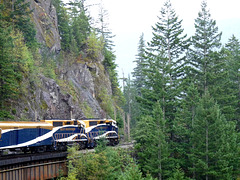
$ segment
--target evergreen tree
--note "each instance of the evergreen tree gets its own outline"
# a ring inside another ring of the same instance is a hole
[[[190,153],[191,155],[191,150],[194,149],[194,145],[191,144],[191,132],[192,134],[196,113],[196,108],[198,104],[200,98],[199,96],[197,87],[195,87],[193,83],[191,83],[186,92],[186,97],[182,100],[181,105],[176,114],[176,117],[174,121],[174,126],[173,128],[175,136],[174,135],[174,140],[173,144],[174,150],[173,150],[176,162],[186,173],[187,171],[186,175],[191,176],[195,178],[194,172],[190,175],[189,168],[194,166],[190,160],[189,159]]]
[[[124,87],[123,86],[123,91],[126,102],[124,108],[123,106],[124,111],[130,114],[130,118],[131,120],[130,124],[131,130],[135,130],[136,128],[136,124],[138,120],[140,117],[140,109],[139,104],[136,99],[137,95],[138,95],[135,87],[132,80],[131,80],[129,75],[128,79],[124,80],[126,83]]]
[[[150,173],[150,174],[159,179],[163,179],[169,175],[169,167],[171,163],[167,159],[169,155],[168,150],[168,146],[166,141],[165,122],[163,118],[162,110],[158,101],[154,106],[153,115],[151,116],[142,116],[141,120],[138,122],[135,137],[136,142],[135,147],[137,154],[139,164],[144,174]]]
[[[78,49],[79,52],[84,49],[85,41],[89,35],[91,31],[90,22],[90,18],[87,14],[87,10],[84,5],[85,0],[73,0],[69,2],[70,8],[71,22],[71,26],[74,38],[76,42]]]
[[[18,0],[14,1],[11,2],[14,2],[13,9],[9,17],[10,18],[9,21],[11,21],[14,23],[14,27],[21,31],[23,33],[26,43],[29,48],[36,48],[37,46],[37,42],[35,37],[36,33],[36,31],[32,22],[30,18],[31,16],[32,11],[28,9],[30,9],[30,4],[29,2],[25,2],[25,0]]]
[[[220,108],[222,113],[223,113],[227,120],[233,120],[237,117],[235,116],[236,112],[237,102],[236,93],[236,89],[231,88],[234,86],[230,76],[229,67],[228,63],[226,59],[227,59],[225,50],[224,49],[219,52],[212,53],[210,57],[211,59],[212,65],[209,70],[208,77],[208,90],[211,95],[217,102]]]
[[[237,136],[235,129],[235,124],[232,122],[227,122],[223,115],[221,113],[219,107],[210,96],[208,92],[207,92],[200,101],[198,106],[197,106],[195,119],[194,121],[192,135],[191,143],[194,147],[192,150],[191,159],[194,165],[192,169],[196,174],[196,179],[234,179],[236,174],[236,170],[238,169],[238,165],[236,157],[238,157]]]
[[[14,31],[11,35],[14,40],[13,43],[14,46],[12,50],[14,57],[15,61],[14,66],[14,71],[19,74],[19,78],[20,76],[22,77],[20,78],[29,76],[33,69],[34,61],[31,53],[28,48],[26,43],[24,43],[24,39],[23,34],[19,31]]]
[[[0,4],[0,118],[7,118],[11,117],[9,111],[9,106],[10,99],[12,99],[17,96],[19,86],[18,81],[20,78],[19,74],[15,71],[16,60],[15,60],[12,52],[13,50],[13,39],[11,36],[12,28],[5,20],[4,14],[3,13],[4,5]]]
[[[66,5],[61,1],[63,0],[54,0],[54,5],[56,8],[58,20],[58,28],[61,39],[61,47],[64,51],[68,51],[69,52],[73,49],[72,46],[76,46],[76,43],[73,43],[73,37],[72,30],[69,23],[70,22],[70,18],[67,12],[67,10],[64,6]]]
[[[114,47],[113,40],[112,40],[115,36],[115,34],[114,36],[108,26],[109,25],[108,22],[108,13],[106,9],[105,10],[103,4],[102,0],[99,7],[98,22],[97,20],[98,27],[96,27],[97,32],[101,35],[104,41],[104,45],[106,50],[112,51],[113,45]]]
[[[103,2],[101,1],[99,8],[99,12],[98,16],[97,27],[95,28],[97,33],[99,34],[101,39],[102,39],[104,47],[102,53],[104,56],[103,64],[110,77],[111,82],[112,86],[112,91],[115,98],[116,100],[116,95],[122,96],[122,93],[120,92],[118,80],[117,71],[116,72],[117,65],[115,61],[116,59],[113,49],[114,44],[112,39],[115,37],[112,33],[108,26],[108,21],[107,23],[108,18],[108,14],[107,10],[105,10],[103,6]]]
[[[207,90],[211,95],[218,103],[220,107],[222,112],[228,120],[233,120],[234,118],[236,103],[234,91],[231,87],[232,87],[232,83],[230,79],[228,68],[226,61],[226,57],[224,51],[219,51],[221,44],[220,42],[221,38],[221,33],[218,33],[218,28],[216,25],[216,21],[212,19],[209,10],[207,10],[207,4],[204,0],[201,5],[201,10],[198,15],[197,19],[195,19],[195,34],[192,38],[193,49],[191,51],[190,55],[189,68],[191,72],[189,75],[193,78],[199,89],[200,94],[204,94]]]
[[[89,36],[86,41],[87,50],[86,48],[87,57],[91,59],[93,61],[97,61],[100,59],[99,55],[100,57],[103,53],[104,45],[103,39],[101,38],[102,37],[98,38],[96,33],[93,30],[89,35]]]
[[[237,102],[235,107],[236,111],[234,115],[236,116],[232,119],[234,119],[238,121],[239,124],[240,122],[240,82],[240,71],[239,73],[240,65],[240,43],[238,39],[233,35],[229,40],[227,44],[226,43],[226,48],[228,51],[226,56],[228,68],[230,79],[232,83],[232,91],[233,89],[235,93],[234,94],[236,98]],[[240,125],[240,123],[238,126],[239,129]]]
[[[176,167],[172,173],[171,177],[167,179],[170,180],[190,180],[190,178],[186,178],[184,175],[184,173],[178,166],[177,169]]]
[[[117,71],[116,72],[117,65],[115,61],[116,60],[116,56],[115,55],[112,51],[108,50],[105,47],[104,52],[105,50],[104,56],[105,54],[103,64],[105,68],[109,75],[112,87],[112,89],[113,95],[117,95],[119,92],[119,85]]]
[[[142,91],[142,97],[139,101],[141,102],[143,108],[147,111],[151,110],[154,103],[159,99],[162,109],[163,113],[163,117],[166,121],[166,126],[169,132],[172,140],[173,136],[172,127],[175,114],[178,104],[178,100],[181,95],[180,80],[182,77],[182,66],[184,62],[185,56],[185,52],[188,46],[188,40],[186,39],[186,35],[183,35],[183,30],[181,26],[182,20],[179,21],[177,16],[169,0],[165,2],[164,6],[161,11],[161,16],[157,18],[159,18],[159,22],[157,22],[153,28],[153,37],[150,43],[146,53],[147,59],[147,63],[144,69],[145,81],[145,87]]]
[[[206,92],[208,88],[210,82],[209,81],[209,76],[211,76],[210,72],[209,72],[213,64],[211,57],[212,53],[217,50],[221,45],[220,41],[221,39],[221,33],[218,33],[218,27],[216,27],[216,21],[211,19],[211,15],[209,11],[208,9],[207,11],[207,5],[206,1],[203,1],[201,5],[201,10],[198,14],[198,16],[195,20],[195,34],[192,38],[192,42],[193,48],[191,52],[190,62],[189,63],[192,68],[192,72],[191,76],[194,77],[196,82],[200,88],[200,90],[201,94]]]
[[[139,96],[141,96],[141,88],[145,87],[144,86],[144,81],[145,79],[144,72],[143,72],[146,65],[145,46],[144,35],[143,33],[140,37],[139,43],[138,46],[138,54],[136,56],[136,60],[134,62],[136,63],[136,67],[133,70],[133,74],[132,72],[134,79],[134,85],[137,91]]]

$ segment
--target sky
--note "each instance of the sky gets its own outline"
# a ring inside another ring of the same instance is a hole
[[[133,62],[136,58],[139,39],[142,33],[144,33],[144,38],[147,43],[152,39],[152,26],[154,26],[158,20],[157,16],[160,16],[160,11],[163,5],[166,0],[94,0],[86,0],[90,4],[96,4],[102,1],[104,8],[108,11],[109,17],[109,27],[115,36],[113,40],[115,45],[116,64],[118,65],[117,71],[120,78],[124,76],[126,77],[133,72],[135,65]],[[208,9],[210,10],[211,17],[215,20],[220,32],[222,32],[222,43],[226,43],[233,34],[240,40],[240,15],[239,10],[240,4],[240,0],[207,0]],[[194,19],[198,18],[198,13],[201,9],[201,4],[202,0],[171,0],[172,5],[180,21],[183,20],[182,25],[185,33],[189,37],[193,35],[195,31],[194,26]],[[89,9],[93,17],[97,12],[97,6],[93,6]]]

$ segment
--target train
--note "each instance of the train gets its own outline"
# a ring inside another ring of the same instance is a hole
[[[38,152],[55,151],[63,151],[67,150],[67,147],[75,144],[79,145],[80,149],[89,148],[94,148],[96,145],[98,140],[103,138],[107,139],[109,145],[115,146],[119,143],[118,127],[116,121],[111,119],[93,119],[77,120],[73,119],[69,120],[51,119],[53,120],[42,120],[39,122],[11,121],[0,121],[0,152],[1,156],[5,152],[22,152],[26,153],[29,152],[34,153]]]

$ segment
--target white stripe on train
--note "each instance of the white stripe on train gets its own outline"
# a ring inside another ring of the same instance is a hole
[[[37,143],[47,139],[53,136],[53,134],[57,131],[62,128],[71,127],[78,127],[77,125],[73,126],[75,125],[68,125],[59,127],[52,128],[54,129],[49,132],[41,136],[27,142],[16,145],[1,147],[0,150],[3,149],[19,148],[23,147],[27,147],[29,146]]]

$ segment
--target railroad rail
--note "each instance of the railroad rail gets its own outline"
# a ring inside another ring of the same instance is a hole
[[[44,180],[56,178],[60,176],[66,176],[67,174],[67,152],[47,152],[49,153],[29,154],[8,155],[0,157],[0,180]],[[122,148],[126,149],[129,148],[133,148],[133,143],[124,143],[126,144],[121,144],[114,147],[115,148]],[[82,153],[93,152],[94,152],[94,149],[91,149],[87,150],[81,150]]]

